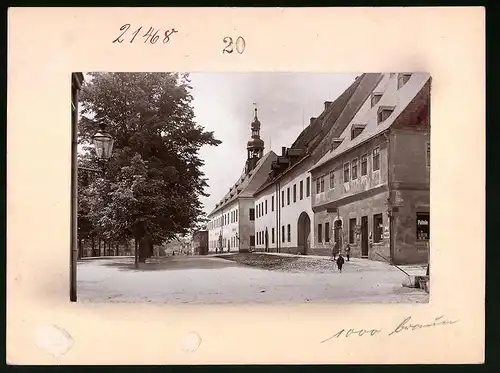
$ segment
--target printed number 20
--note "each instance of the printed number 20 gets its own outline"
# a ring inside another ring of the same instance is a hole
[[[229,53],[229,54],[233,53],[234,49],[240,54],[244,52],[246,45],[245,41],[242,37],[238,37],[235,42],[234,45],[236,47],[233,47],[233,41],[232,37],[225,37],[222,41],[226,44],[223,50],[223,53]]]

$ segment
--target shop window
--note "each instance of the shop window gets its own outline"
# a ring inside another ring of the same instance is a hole
[[[349,181],[349,163],[345,163],[344,166],[344,183],[348,183]]]
[[[330,231],[329,222],[325,222],[325,241],[326,243],[330,242]]]
[[[349,243],[353,244],[355,240],[355,234],[356,218],[353,218],[349,220]]]
[[[383,218],[382,214],[377,214],[373,216],[373,240],[375,243],[380,242],[383,240]]]
[[[322,243],[322,224],[318,224],[318,233],[317,231],[318,237],[318,243]]]
[[[373,149],[373,156],[372,154],[373,162],[373,171],[376,171],[380,169],[380,149],[381,148],[377,147]]]
[[[430,236],[430,214],[428,213],[417,213],[417,240],[421,241],[425,241],[429,240]]]

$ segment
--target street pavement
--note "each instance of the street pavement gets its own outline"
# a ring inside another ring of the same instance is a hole
[[[325,303],[349,303],[353,302],[372,303],[419,303],[428,302],[428,294],[421,290],[408,288],[401,286],[407,275],[396,268],[385,263],[371,261],[364,259],[353,259],[345,264],[342,274],[337,271],[332,261],[324,257],[294,257],[282,262],[286,264],[270,269],[263,269],[213,256],[177,256],[154,259],[135,270],[132,257],[111,257],[99,260],[89,259],[78,261],[78,302],[121,302],[134,303],[139,302],[162,303],[227,303],[267,303],[271,304],[304,302]],[[425,274],[425,268],[421,266],[403,266],[406,272],[413,274]],[[273,254],[262,254],[271,258]],[[287,254],[280,254],[284,259]]]

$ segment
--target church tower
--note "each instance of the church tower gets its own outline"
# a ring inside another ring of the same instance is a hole
[[[256,167],[256,165],[259,159],[262,158],[264,149],[264,141],[260,137],[260,130],[261,124],[257,116],[257,108],[255,103],[254,105],[254,110],[255,114],[253,122],[251,124],[251,128],[252,134],[251,139],[247,143],[247,153],[246,172],[247,174]]]

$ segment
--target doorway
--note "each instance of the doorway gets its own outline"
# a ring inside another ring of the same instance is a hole
[[[298,218],[297,229],[297,244],[299,252],[304,255],[307,255],[309,248],[309,243],[308,243],[311,230],[311,222],[309,217],[306,212],[302,212]]]
[[[336,220],[334,223],[334,241],[339,250],[342,248],[342,221],[340,220]]]
[[[361,216],[361,256],[364,257],[368,257],[368,218],[367,216],[363,216],[362,218]]]

